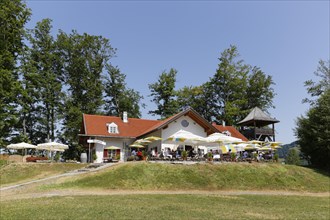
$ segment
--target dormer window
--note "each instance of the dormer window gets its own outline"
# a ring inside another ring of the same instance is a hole
[[[108,128],[108,133],[114,134],[118,134],[119,133],[118,128],[118,126],[113,122],[109,124],[106,124]]]

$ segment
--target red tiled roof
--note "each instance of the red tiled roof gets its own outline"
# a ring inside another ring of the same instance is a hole
[[[153,132],[157,130],[166,127],[170,123],[180,117],[184,115],[188,115],[190,117],[203,127],[208,134],[213,133],[218,130],[214,127],[204,119],[196,112],[193,109],[189,108],[174,115],[166,119],[161,121],[157,120],[152,120],[132,118],[128,118],[128,123],[124,123],[120,117],[95,115],[83,114],[83,126],[81,130],[81,135],[86,136],[96,136],[119,137],[129,137],[136,138],[147,134]],[[118,126],[119,134],[109,134],[107,128],[106,124],[109,124],[113,122]]]
[[[162,123],[163,121],[132,118],[128,118],[128,122],[124,123],[120,117],[95,115],[83,114],[83,119],[84,129],[82,129],[83,135],[94,136],[98,136],[121,137],[136,137],[143,132],[158,124]],[[106,124],[109,124],[113,122],[118,126],[119,134],[109,134],[107,128]]]
[[[234,127],[232,126],[227,126],[212,124],[215,128],[217,128],[220,132],[229,131],[231,134],[231,136],[242,139],[243,141],[247,141],[249,140]]]
[[[174,115],[164,120],[161,121],[157,121],[160,123],[158,123],[146,130],[142,132],[141,132],[139,136],[146,134],[148,134],[148,133],[153,131],[161,127],[163,127],[163,125],[165,125],[173,119],[177,117],[177,116],[181,114],[181,112],[179,113]]]

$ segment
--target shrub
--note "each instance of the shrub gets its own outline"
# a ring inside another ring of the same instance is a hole
[[[187,159],[187,151],[183,150],[181,154],[181,155],[184,160]]]
[[[289,151],[285,161],[286,161],[287,164],[300,165],[300,159],[298,150],[294,148],[291,148]]]

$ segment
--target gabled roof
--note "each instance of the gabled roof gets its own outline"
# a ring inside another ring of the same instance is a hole
[[[267,114],[257,107],[255,107],[243,120],[237,123],[237,125],[247,125],[245,126],[254,125],[255,122],[257,126],[265,126],[269,124],[277,123],[280,121],[276,119],[271,117]]]
[[[177,114],[170,117],[164,120],[152,120],[132,118],[128,118],[128,123],[124,123],[120,117],[95,115],[83,114],[83,123],[84,125],[80,135],[81,136],[94,136],[117,137],[124,137],[137,138],[148,134],[167,127],[170,123],[174,121],[183,116],[188,116],[191,118],[203,128],[208,135],[215,132],[218,132],[218,130],[201,116],[197,112],[191,108],[186,108],[188,109],[182,111]],[[118,125],[119,134],[109,134],[106,125],[113,122]]]
[[[230,132],[232,137],[239,138],[243,140],[243,141],[247,141],[249,140],[234,127],[232,126],[226,126],[213,124],[214,127],[218,129],[221,133],[225,131],[229,131]]]
[[[142,133],[141,134],[140,136],[146,135],[146,134],[154,132],[161,129],[165,128],[172,122],[183,116],[188,116],[194,120],[196,122],[202,127],[203,127],[205,131],[208,135],[212,133],[217,132],[217,129],[211,124],[206,120],[198,113],[193,109],[190,107],[188,107],[188,108],[164,120],[160,123],[155,125],[146,131]]]
[[[124,123],[120,117],[110,116],[83,114],[83,119],[84,129],[81,130],[81,136],[95,136],[118,137],[125,137],[134,138],[138,136],[141,132],[147,130],[151,127],[161,122],[157,120],[150,120],[134,118],[129,118],[128,123]],[[109,134],[106,124],[109,124],[113,122],[118,126],[119,134]]]

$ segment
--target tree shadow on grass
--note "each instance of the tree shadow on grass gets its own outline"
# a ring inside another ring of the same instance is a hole
[[[325,176],[330,177],[330,170],[326,168],[322,169],[314,166],[308,165],[304,165],[304,166],[302,165],[301,167],[305,167],[313,170],[317,173],[321,174]]]

